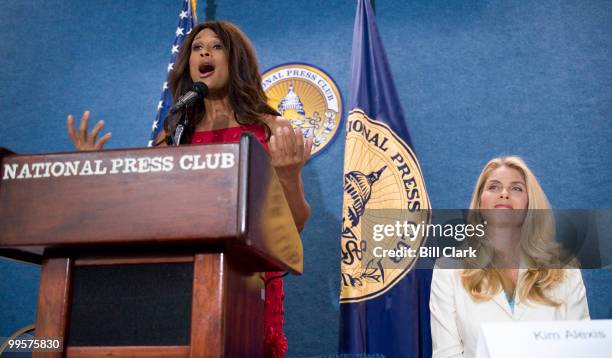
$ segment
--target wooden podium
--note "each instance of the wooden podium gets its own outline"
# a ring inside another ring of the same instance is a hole
[[[263,354],[263,309],[265,289],[263,271],[285,271],[302,274],[303,254],[301,242],[280,184],[265,152],[257,141],[246,135],[238,143],[37,155],[15,155],[0,149],[0,256],[42,265],[36,321],[36,336],[63,339],[63,352],[37,352],[34,357],[257,357]]]

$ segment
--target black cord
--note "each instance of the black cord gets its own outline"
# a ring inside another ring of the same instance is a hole
[[[282,278],[288,275],[290,273],[288,272],[284,272],[283,274],[274,276],[266,280],[267,279],[261,278],[263,279],[266,286],[271,282],[274,280]]]

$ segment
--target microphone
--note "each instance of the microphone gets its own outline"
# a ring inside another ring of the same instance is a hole
[[[179,98],[169,111],[170,114],[174,114],[177,112],[181,111],[186,107],[190,105],[194,102],[198,100],[202,100],[206,96],[208,92],[208,88],[206,84],[202,82],[197,82],[193,85],[192,89]]]
[[[198,100],[202,100],[206,96],[208,92],[208,88],[206,84],[201,82],[197,82],[193,84],[192,89],[179,98],[177,102],[172,106],[169,112],[169,116],[177,112],[182,111],[188,106]],[[172,138],[173,143],[175,146],[179,146],[182,135],[188,122],[187,113],[183,112],[174,130],[174,134]]]

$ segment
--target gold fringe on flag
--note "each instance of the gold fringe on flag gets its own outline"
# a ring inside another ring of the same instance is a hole
[[[197,21],[197,0],[191,0],[191,4],[193,17],[196,23],[197,23],[198,19]]]

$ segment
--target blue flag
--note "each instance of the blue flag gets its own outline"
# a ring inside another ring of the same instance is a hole
[[[428,306],[431,277],[431,270],[415,269],[417,258],[405,258],[398,261],[400,265],[390,265],[372,253],[372,230],[390,218],[400,217],[414,219],[413,215],[429,215],[430,204],[420,166],[412,147],[406,122],[369,0],[358,0],[353,38],[352,59],[352,73],[344,157],[344,197],[341,246],[342,251],[340,307],[341,313],[340,340],[339,353],[379,354],[389,358],[402,357],[431,357],[431,341]],[[416,236],[404,244],[417,249],[425,238]]]
[[[191,31],[197,21],[195,15],[196,11],[195,7],[196,0],[184,0],[179,15],[179,21],[175,33],[176,37],[170,51],[171,55],[167,70],[168,74],[173,70],[179,51],[184,41]],[[172,96],[168,87],[168,77],[163,85],[161,97],[158,103],[156,117],[152,125],[152,131],[148,146],[152,146],[159,134],[163,128],[165,118],[173,103]]]

